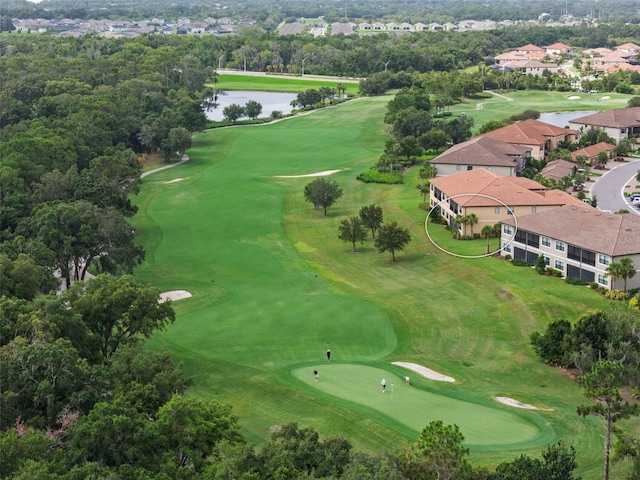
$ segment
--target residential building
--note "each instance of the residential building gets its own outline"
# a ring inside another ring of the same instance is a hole
[[[604,130],[607,135],[617,141],[622,139],[636,137],[640,136],[640,107],[631,107],[629,108],[613,109],[582,117],[569,121],[569,126],[574,129],[584,131],[592,127]]]
[[[531,148],[531,157],[538,159],[544,159],[548,152],[558,147],[561,142],[567,141],[573,143],[578,139],[579,135],[578,131],[570,129],[557,127],[534,119],[530,119],[503,127],[499,129],[488,132],[483,135],[508,143]]]
[[[530,74],[536,76],[542,76],[545,71],[552,73],[557,73],[560,69],[557,64],[545,63],[535,60],[530,60],[522,64],[518,64],[515,68],[511,68],[511,70],[516,70],[521,72],[525,74]]]
[[[453,146],[430,162],[437,170],[437,177],[445,176],[479,168],[483,168],[498,174],[508,176],[519,176],[524,166],[526,158],[531,156],[531,148],[512,144],[482,135]]]
[[[600,152],[606,152],[608,160],[613,157],[615,153],[615,146],[605,142],[599,142],[599,143],[571,152],[571,157],[573,161],[577,161],[577,157],[580,155],[586,156],[590,165],[595,165],[599,156]]]
[[[545,53],[550,54],[558,55],[565,54],[571,54],[573,51],[572,47],[559,42],[545,47],[544,48]]]
[[[471,232],[479,233],[484,225],[494,225],[510,215],[521,216],[547,210],[578,201],[568,193],[557,190],[548,192],[545,186],[527,178],[502,176],[484,169],[474,169],[457,174],[430,180],[430,207],[437,207],[450,226],[457,228],[462,235],[471,235]],[[467,216],[475,213],[478,219],[477,226],[463,225],[456,221],[457,216]]]
[[[555,160],[550,162],[540,171],[540,175],[545,178],[553,180],[557,182],[561,181],[563,177],[569,177],[573,175],[576,171],[578,167],[576,164],[565,160]]]
[[[502,221],[501,248],[502,255],[508,255],[534,265],[542,254],[548,267],[560,271],[564,277],[578,278],[586,282],[595,282],[606,289],[621,289],[624,283],[622,279],[612,279],[607,273],[608,265],[625,257],[631,258],[638,270],[640,262],[640,217],[633,214],[612,214],[603,212],[584,203],[583,205],[569,205],[533,214],[507,218]],[[627,288],[640,287],[640,274],[627,281]]]

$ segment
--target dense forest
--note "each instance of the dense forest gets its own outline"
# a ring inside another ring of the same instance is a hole
[[[549,446],[538,460],[522,456],[490,473],[469,463],[458,428],[435,422],[426,426],[416,443],[374,457],[352,452],[348,440],[337,438],[320,439],[314,430],[289,424],[274,432],[272,439],[259,453],[243,438],[231,407],[184,396],[192,382],[166,354],[149,353],[142,348],[145,339],[176,319],[170,303],[157,303],[159,289],[139,283],[129,274],[145,258],[127,221],[137,210],[130,200],[140,187],[140,155],[161,152],[167,157],[189,146],[191,133],[207,126],[202,106],[211,93],[209,85],[221,55],[231,64],[246,56],[249,69],[266,70],[267,65],[295,64],[300,55],[309,55],[308,68],[315,73],[365,76],[383,70],[379,59],[390,59],[388,74],[403,87],[419,79],[429,90],[444,95],[448,85],[458,86],[453,93],[466,94],[488,78],[456,72],[460,68],[477,65],[512,45],[561,41],[588,46],[598,38],[609,44],[638,33],[635,26],[593,28],[539,29],[451,34],[436,33],[401,37],[333,38],[279,37],[256,30],[230,37],[189,38],[145,36],[132,40],[107,40],[93,35],[71,40],[51,36],[13,34],[0,36],[0,376],[0,477],[68,479],[94,478],[155,479],[198,478],[362,478],[430,479],[447,471],[462,479],[572,479],[575,467],[575,450],[560,443]],[[62,278],[64,293],[56,294]],[[96,278],[84,282],[89,272]]]

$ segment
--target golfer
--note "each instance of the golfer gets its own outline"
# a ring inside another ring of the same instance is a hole
[[[405,385],[409,385],[410,383],[410,378],[407,376],[405,376]]]
[[[383,378],[381,382],[382,392],[385,393],[386,389],[386,380]]]
[[[315,381],[318,381],[319,379],[319,374],[317,370],[314,370],[314,377]]]
[[[329,363],[331,359],[331,352],[328,348],[326,352],[327,360]]]

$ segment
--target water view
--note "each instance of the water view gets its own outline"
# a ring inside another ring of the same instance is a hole
[[[564,111],[566,112],[560,112],[542,113],[538,119],[539,121],[563,128],[568,126],[569,121],[578,118],[598,113],[598,111],[574,111],[570,112]]]
[[[289,114],[293,109],[289,103],[297,98],[297,93],[272,92],[258,91],[226,91],[217,95],[217,108],[210,108],[205,111],[208,120],[215,121],[222,121],[224,108],[233,104],[244,106],[248,101],[253,100],[262,105],[262,112],[259,117],[266,117],[270,116],[272,111],[279,111],[285,114]]]

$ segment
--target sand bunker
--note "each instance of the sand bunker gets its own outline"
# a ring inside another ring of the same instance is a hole
[[[164,302],[168,299],[174,301],[183,299],[191,297],[192,295],[191,293],[185,290],[176,290],[172,291],[165,292],[160,294],[161,300],[159,301]]]
[[[431,380],[447,382],[453,383],[455,380],[454,378],[441,374],[435,371],[420,365],[414,363],[402,362],[392,362],[392,364],[406,368],[415,372]]]
[[[568,97],[568,100],[577,100],[581,98],[582,97],[575,95],[573,95]]]
[[[183,178],[178,178],[171,180],[163,183],[168,184],[169,184],[177,182],[184,180]]]
[[[506,405],[518,408],[533,410],[538,410],[538,408],[534,406],[520,402],[511,398],[507,397],[498,396],[494,399],[499,402]]]
[[[274,176],[277,178],[297,178],[314,177],[327,176],[341,171],[343,170],[327,170],[325,171],[307,174],[298,175],[278,176]]]
[[[597,100],[600,101],[608,100],[612,97],[608,96],[604,96],[599,99]]]

